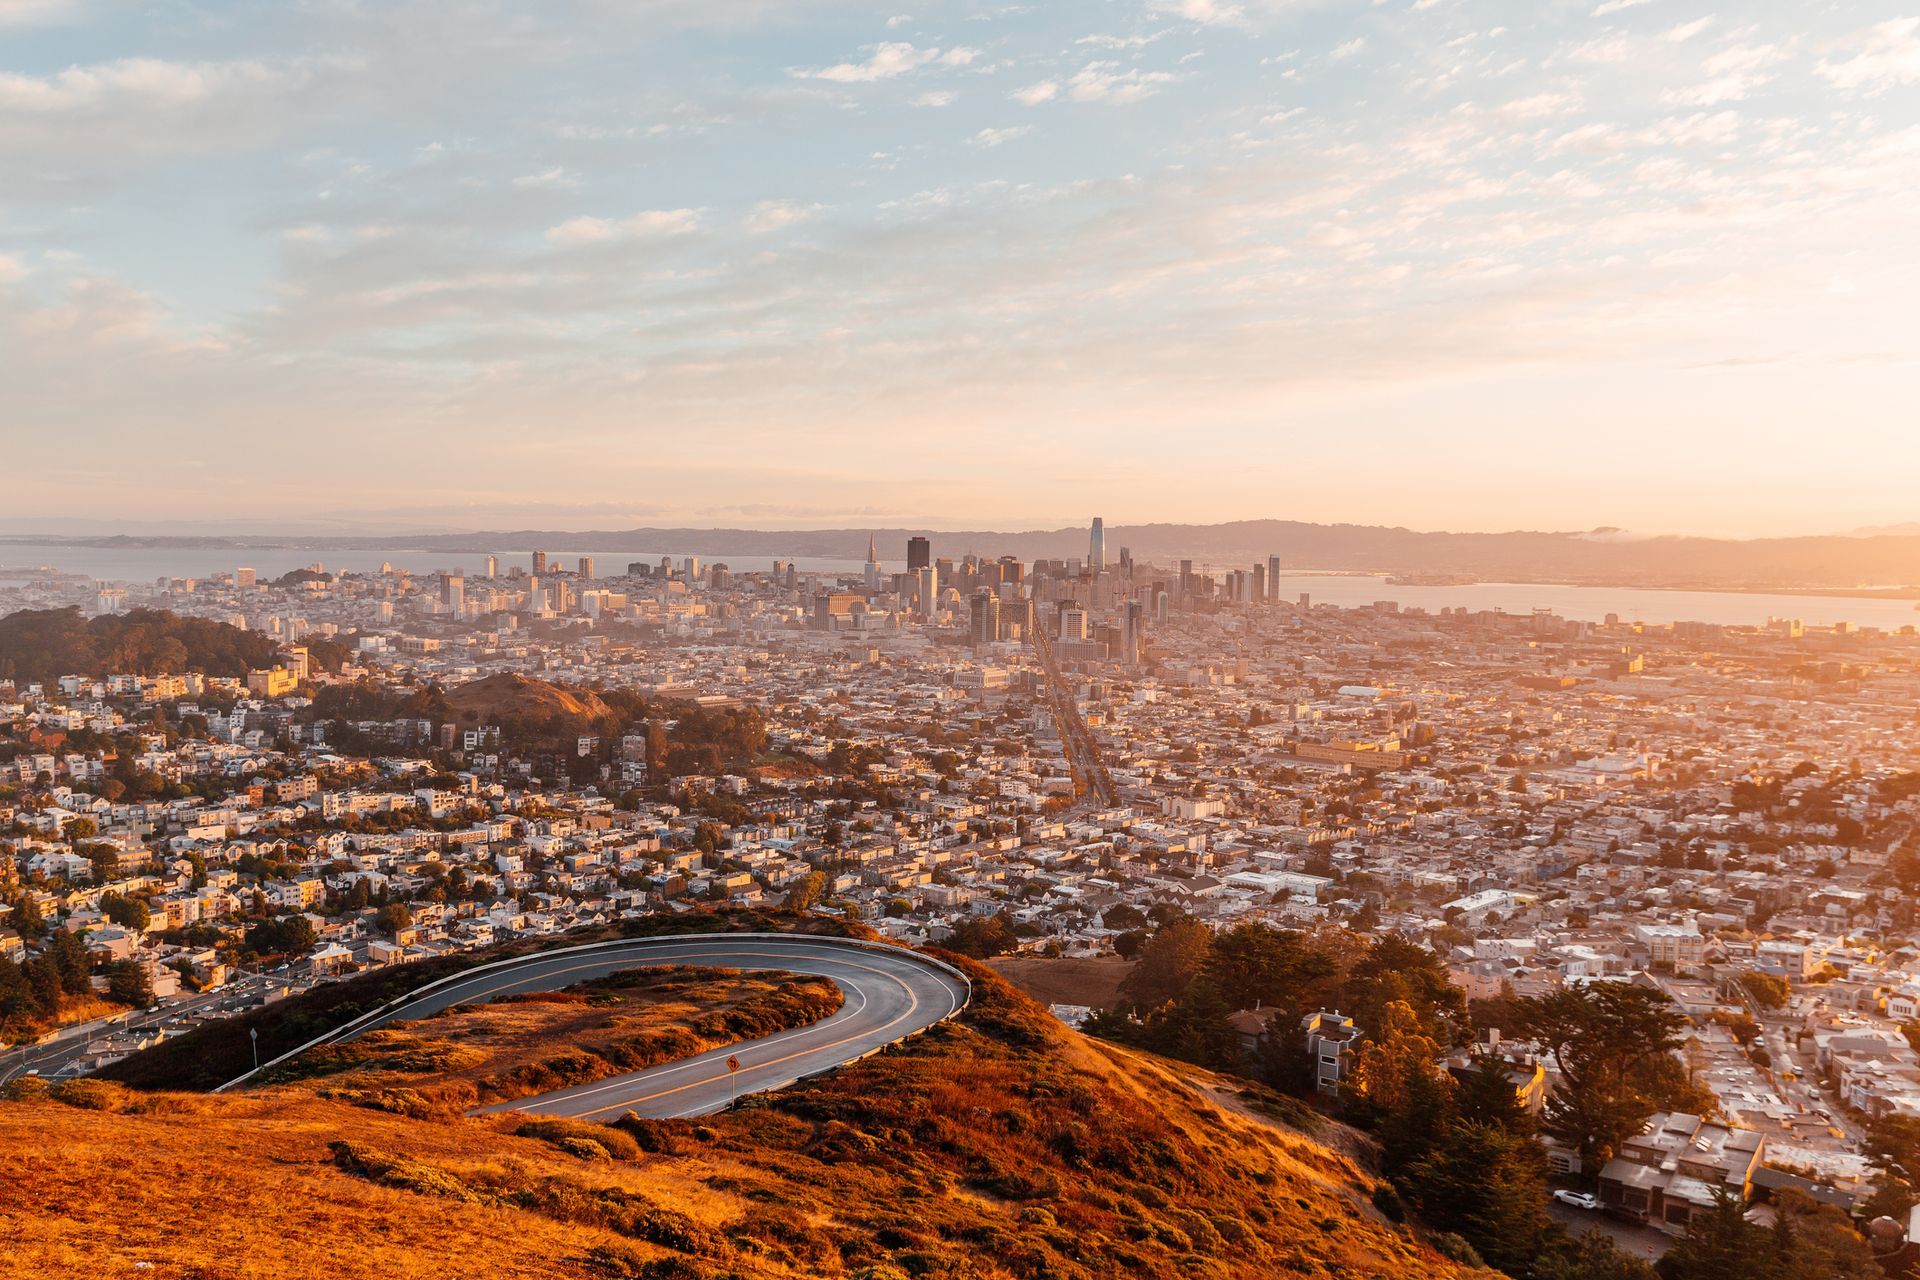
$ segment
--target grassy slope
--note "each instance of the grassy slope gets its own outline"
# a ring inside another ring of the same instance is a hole
[[[385,1108],[453,1116],[484,1104],[513,1100],[619,1075],[813,1023],[838,1011],[845,1000],[838,986],[826,977],[672,965],[632,970],[556,992],[509,997],[483,1005],[460,1005],[423,1020],[392,1024],[343,1044],[321,1047],[265,1074],[262,1084],[327,1076],[324,1096],[363,1096]]]
[[[1047,958],[1032,956],[1004,956],[987,961],[988,966],[1021,990],[1043,1004],[1077,1004],[1100,1008],[1114,1008],[1120,1005],[1119,986],[1131,967],[1129,962],[1118,957],[1075,957]]]
[[[978,999],[965,1016],[895,1049],[703,1123],[634,1122],[607,1135],[615,1160],[577,1140],[584,1125],[517,1137],[514,1116],[470,1120],[411,1119],[316,1096],[316,1081],[215,1098],[89,1086],[103,1112],[41,1099],[0,1105],[0,1150],[21,1153],[12,1178],[0,1180],[0,1222],[14,1276],[134,1275],[165,1279],[337,1280],[339,1276],[642,1277],[646,1280],[855,1276],[862,1280],[1306,1276],[1415,1280],[1468,1276],[1366,1206],[1370,1180],[1324,1121],[1313,1136],[1254,1116],[1218,1077],[1079,1038],[983,968],[973,967]]]

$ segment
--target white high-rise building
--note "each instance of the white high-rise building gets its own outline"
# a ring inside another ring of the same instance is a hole
[[[878,591],[880,580],[880,571],[877,555],[877,547],[874,537],[870,535],[869,551],[864,568],[865,572],[865,587],[868,593],[872,594]]]

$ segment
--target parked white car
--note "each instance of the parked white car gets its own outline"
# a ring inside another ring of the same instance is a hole
[[[1592,1194],[1562,1189],[1557,1189],[1552,1192],[1554,1200],[1572,1207],[1587,1210],[1598,1210],[1602,1207],[1600,1200]]]

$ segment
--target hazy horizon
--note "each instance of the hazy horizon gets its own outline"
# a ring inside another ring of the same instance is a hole
[[[1026,521],[968,522],[965,517],[913,519],[896,515],[885,522],[824,522],[657,523],[636,515],[623,520],[576,518],[567,524],[564,510],[540,513],[553,523],[502,518],[491,523],[412,523],[401,517],[338,519],[303,517],[220,520],[119,520],[80,516],[0,520],[0,538],[25,543],[39,537],[54,539],[144,538],[167,539],[357,539],[478,536],[497,533],[529,532],[598,535],[654,530],[723,533],[835,532],[868,530],[946,533],[994,533],[1016,536],[1074,532],[1087,525],[1087,518],[1057,517]],[[1747,534],[1689,533],[1668,529],[1628,529],[1617,526],[1528,528],[1499,522],[1482,527],[1421,528],[1387,521],[1301,521],[1310,524],[1364,528],[1406,529],[1417,534],[1562,535],[1628,543],[1680,537],[1743,541],[1806,537],[1920,536],[1920,522],[1844,529],[1785,530]],[[1109,530],[1171,525],[1201,528],[1266,521],[1295,521],[1289,514],[1213,520],[1105,519]]]

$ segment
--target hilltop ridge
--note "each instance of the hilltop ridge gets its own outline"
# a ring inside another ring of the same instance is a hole
[[[856,1276],[860,1280],[1094,1280],[1098,1277],[1346,1276],[1359,1280],[1446,1280],[1490,1274],[1447,1261],[1413,1230],[1390,1222],[1369,1203],[1375,1183],[1350,1132],[1249,1085],[1078,1036],[980,965],[965,963],[978,995],[966,1015],[905,1045],[699,1122],[627,1120],[612,1128],[507,1116],[404,1116],[333,1078],[298,1080],[230,1096],[138,1091],[88,1080],[0,1105],[0,1144],[24,1154],[18,1173],[0,1191],[20,1276],[83,1274],[169,1278],[300,1280],[376,1274],[701,1280]],[[417,1091],[436,1079],[429,1056],[381,1079]],[[102,1220],[110,1198],[117,1233],[78,1230],[77,1223]],[[1263,1117],[1264,1105],[1311,1130]]]

